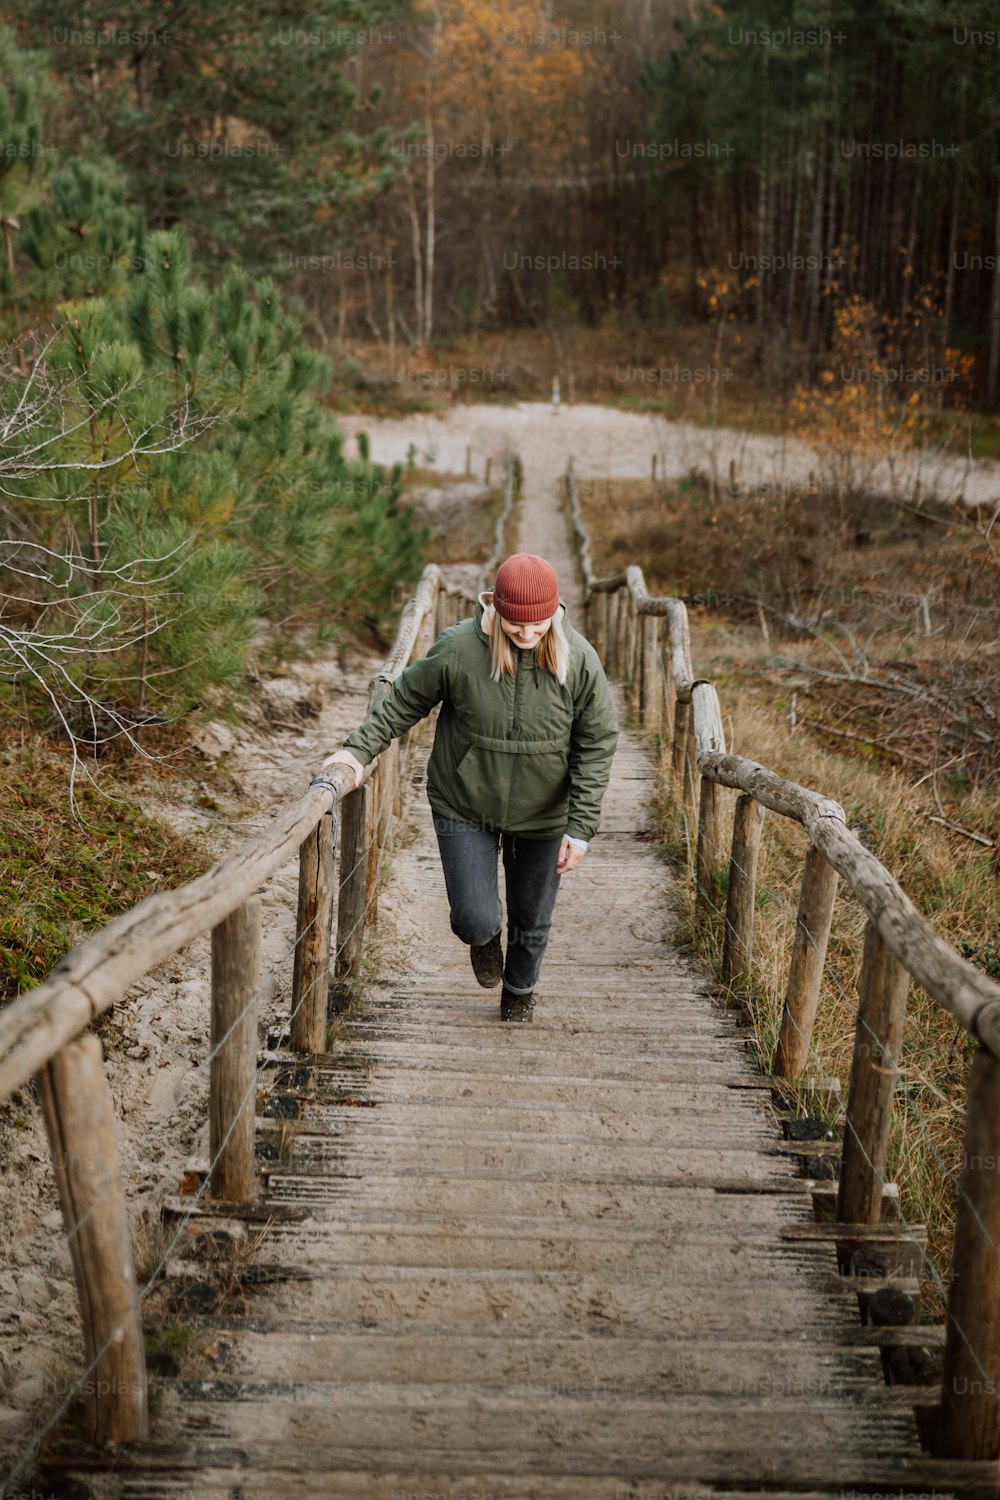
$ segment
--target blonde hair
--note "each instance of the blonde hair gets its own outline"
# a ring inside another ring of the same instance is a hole
[[[561,684],[565,684],[569,668],[570,648],[562,626],[564,607],[560,604],[551,620],[549,628],[534,647],[534,658],[537,666],[552,673]],[[491,652],[491,679],[498,682],[506,675],[511,675],[515,672],[513,649],[510,639],[502,627],[496,624],[497,616],[492,600],[492,591],[486,591],[478,596],[484,607],[481,627],[490,640]]]

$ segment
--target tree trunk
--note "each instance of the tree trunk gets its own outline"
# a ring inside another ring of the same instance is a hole
[[[952,175],[952,195],[949,230],[943,317],[942,343],[947,349],[954,299],[955,262],[957,250],[961,176],[957,166]]]
[[[996,405],[998,374],[1000,370],[1000,177],[998,177],[994,237],[994,264],[990,330],[989,360],[987,376],[986,403],[988,412],[994,410]]]
[[[758,169],[757,239],[758,264],[755,294],[755,321],[759,335],[763,331],[766,309],[764,274],[761,267],[767,254],[768,196],[767,174],[768,152],[766,97],[768,77],[767,54],[765,50],[763,58],[763,83],[762,92],[765,101],[763,110],[760,158]]]
[[[954,301],[955,262],[957,251],[959,212],[961,193],[961,173],[956,163],[952,172],[952,191],[948,243],[943,316],[942,345],[947,349]],[[958,135],[960,139],[965,140],[965,120],[966,88],[964,78],[961,85],[961,98]]]
[[[808,352],[812,358],[818,350],[819,317],[821,276],[821,263],[824,251],[823,229],[823,200],[825,187],[826,143],[825,131],[821,131],[817,150],[809,253],[810,257],[806,297],[805,335]]]
[[[862,195],[862,206],[861,227],[858,239],[861,249],[858,290],[864,295],[870,295],[869,274],[869,235],[872,175],[870,158],[866,159]]]
[[[429,342],[432,336],[433,324],[433,290],[436,226],[435,182],[436,174],[436,162],[434,153],[435,137],[432,111],[428,105],[426,113],[427,149],[425,229],[424,324],[424,341]]]
[[[901,300],[901,321],[905,329],[910,302],[910,294],[913,287],[916,275],[914,264],[918,217],[918,210],[921,196],[922,180],[918,172],[915,177],[911,206],[910,227],[907,239],[906,264],[903,269]]]
[[[388,345],[390,366],[395,366],[395,319],[394,296],[394,268],[390,261],[387,270],[385,296]]]
[[[697,214],[698,208],[697,188],[693,186],[687,194],[687,227],[686,282],[685,298],[689,315],[696,314],[696,285],[697,281],[696,264],[696,248],[698,236]]]
[[[421,347],[424,342],[423,260],[420,224],[412,178],[407,174],[406,185],[406,204],[411,227],[411,239],[414,262],[414,291],[415,321],[414,336],[417,347]]]
[[[792,201],[792,215],[791,228],[788,245],[788,253],[792,258],[789,265],[788,294],[786,308],[786,351],[790,349],[790,344],[794,335],[795,277],[794,258],[798,250],[801,203],[801,178],[795,151],[790,162]]]

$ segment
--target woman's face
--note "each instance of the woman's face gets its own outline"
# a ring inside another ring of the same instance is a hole
[[[500,623],[506,635],[513,641],[515,645],[523,649],[534,647],[550,628],[554,616],[542,621],[532,623],[512,622],[497,614]]]

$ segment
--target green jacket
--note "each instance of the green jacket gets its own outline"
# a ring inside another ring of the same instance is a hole
[[[343,743],[364,766],[386,749],[389,743],[441,703],[427,774],[427,796],[434,811],[440,815],[542,839],[569,835],[588,840],[596,834],[619,731],[607,679],[595,648],[569,624],[563,605],[562,626],[571,650],[566,685],[535,665],[534,650],[514,647],[516,671],[498,683],[491,679],[490,643],[481,626],[485,606],[479,600],[475,615],[444,629],[425,656],[409,664],[395,680],[388,696]]]

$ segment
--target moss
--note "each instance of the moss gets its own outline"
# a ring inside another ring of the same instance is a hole
[[[75,790],[76,816],[69,804],[68,767],[64,761],[29,749],[24,753],[8,752],[6,762],[0,762],[0,804],[5,809],[0,839],[3,909],[0,915],[0,1002],[37,985],[60,958],[85,936],[153,892],[176,886],[202,872],[208,863],[204,850],[144,815],[133,802],[85,784]]]

